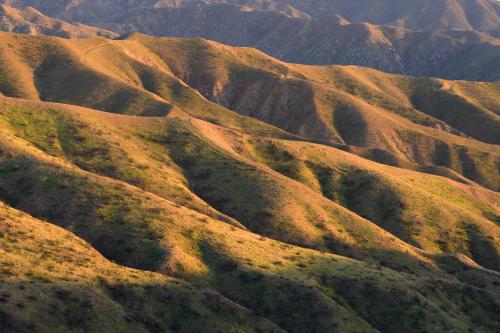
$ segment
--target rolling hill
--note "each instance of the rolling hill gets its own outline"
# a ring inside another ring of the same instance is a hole
[[[52,331],[237,332],[491,332],[499,330],[500,290],[499,98],[499,84],[398,76],[353,66],[309,66],[284,63],[253,49],[232,47],[200,39],[157,38],[133,33],[116,41],[98,37],[78,40],[0,33],[0,63],[0,325],[8,332]]]
[[[367,22],[350,23],[341,17],[315,19],[308,17],[293,17],[274,11],[258,11],[231,5],[222,4],[192,8],[188,7],[177,9],[149,9],[108,20],[98,25],[122,34],[134,31],[160,36],[201,37],[232,45],[254,47],[282,60],[295,63],[318,65],[338,64],[343,65],[355,65],[374,68],[387,72],[418,76],[431,76],[455,79],[490,81],[499,80],[500,74],[495,64],[500,56],[500,40],[485,33],[465,30],[436,30],[414,31],[399,27],[375,25]]]
[[[236,46],[249,46],[257,48],[275,57],[288,62],[316,65],[340,64],[370,67],[388,72],[416,76],[430,76],[454,79],[493,81],[500,79],[497,63],[500,53],[500,42],[496,36],[500,23],[498,2],[493,0],[470,0],[466,1],[444,0],[394,1],[390,0],[360,1],[354,5],[347,1],[319,1],[289,1],[101,1],[97,4],[89,1],[6,1],[17,7],[32,6],[49,16],[76,23],[81,22],[123,34],[138,32],[160,36],[201,37]]]
[[[282,332],[279,328],[229,300],[221,295],[205,288],[195,287],[188,283],[158,274],[121,267],[105,259],[88,244],[71,233],[1,204],[0,208],[1,230],[0,242],[2,254],[0,261],[1,272],[0,288],[1,292],[0,321],[4,332],[53,332],[56,328],[61,331],[86,330],[96,332],[148,332],[161,330],[184,331],[191,330],[241,332],[257,331]],[[45,320],[32,320],[37,317]]]
[[[5,42],[0,50],[0,90],[5,96],[73,104],[118,113],[151,116],[163,116],[169,114],[186,114],[228,126],[300,140],[314,140],[336,146],[386,164],[443,175],[456,173],[494,190],[498,190],[499,88],[498,83],[476,83],[396,76],[358,67],[316,67],[286,64],[255,50],[244,48],[234,48],[203,40],[156,38],[136,34],[114,41],[103,39],[70,40],[3,34]]]
[[[192,118],[142,118],[108,114],[87,109],[4,98],[2,102],[2,157],[0,165],[0,195],[7,203],[36,217],[69,230],[87,241],[106,257],[121,265],[138,269],[159,271],[215,290],[275,324],[250,321],[268,333],[279,328],[292,332],[376,331],[397,332],[403,327],[409,331],[424,329],[464,331],[471,328],[487,332],[495,329],[498,305],[498,273],[483,269],[461,253],[471,248],[469,255],[485,265],[495,268],[498,261],[498,226],[480,215],[495,214],[494,205],[498,203],[498,194],[433,176],[406,171],[395,179],[393,170],[339,151],[342,166],[331,160],[322,160],[323,165],[313,166],[313,156],[330,147],[307,147],[310,170],[339,169],[361,174],[350,178],[354,183],[374,177],[393,177],[391,184],[373,183],[378,192],[394,187],[393,200],[443,200],[433,208],[433,218],[445,218],[440,214],[461,214],[447,232],[425,220],[423,227],[400,221],[389,221],[393,226],[375,224],[343,208],[344,202],[302,180],[306,185],[288,178],[284,162],[275,158],[281,166],[274,171],[258,161],[266,161],[261,144],[295,146],[294,142],[259,137],[243,140],[241,133]],[[182,286],[170,285],[162,277],[110,267],[94,277],[100,270],[85,268],[107,265],[63,255],[64,262],[51,263],[68,249],[73,238],[66,236],[63,243],[41,241],[40,222],[29,222],[32,218],[5,208],[7,213],[4,235],[24,235],[15,242],[7,236],[4,249],[23,262],[40,259],[43,268],[34,272],[6,260],[4,274],[15,282],[2,287],[8,304],[3,316],[13,329],[27,325],[16,309],[18,303],[37,312],[43,306],[38,299],[69,304],[66,326],[92,325],[83,316],[91,316],[96,306],[88,305],[88,292],[105,293],[102,300],[91,298],[91,304],[112,300],[123,304],[127,330],[141,324],[151,331],[173,327],[182,331],[190,319],[172,324],[170,317],[178,311],[200,318],[198,325],[221,327],[236,320],[243,327],[251,325],[244,312],[239,314],[215,294],[197,299],[195,290],[185,295]],[[25,274],[36,288],[35,301],[16,289],[17,278]],[[416,240],[421,232],[425,252],[393,236],[406,237],[402,229],[412,230]],[[62,286],[62,295],[49,286],[61,284],[61,279],[89,287],[87,293]],[[182,297],[189,297],[188,305],[203,302],[208,310],[171,309],[182,302]],[[428,192],[406,193],[404,183],[436,183],[426,187]],[[346,178],[341,182],[345,199],[357,188]],[[401,207],[411,214],[424,214],[431,204],[426,207]],[[137,304],[147,307],[152,301],[158,311],[145,315]],[[324,190],[334,182],[317,173]],[[218,316],[206,323],[212,305],[217,306]],[[39,243],[61,248],[30,250]],[[54,313],[51,322],[59,324],[59,313]],[[429,238],[437,232],[442,233],[440,241]],[[208,204],[238,220],[213,211]],[[388,203],[372,203],[378,210]],[[200,199],[185,198],[189,192]],[[394,299],[399,306],[394,306],[386,299]],[[90,252],[87,244],[81,255]],[[393,316],[399,321],[383,319]],[[75,276],[63,273],[69,269]],[[47,231],[54,238],[58,233]]]

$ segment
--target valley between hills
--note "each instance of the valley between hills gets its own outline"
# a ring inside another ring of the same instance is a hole
[[[112,40],[100,37],[68,39],[1,32],[0,45],[0,332],[496,332],[500,325],[500,81],[486,82],[458,81],[384,73],[374,69],[339,65],[317,66],[285,63],[250,47],[234,47],[207,40],[149,36],[135,32]]]

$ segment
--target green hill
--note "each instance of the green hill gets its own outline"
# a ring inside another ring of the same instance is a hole
[[[87,243],[66,231],[8,207],[1,203],[0,207],[1,229],[0,238],[1,253],[0,262],[0,321],[3,332],[65,332],[69,331],[116,332],[147,332],[164,330],[184,332],[201,330],[205,331],[250,332],[263,331],[282,332],[278,327],[216,293],[205,288],[195,287],[185,282],[158,274],[121,267],[105,259]]]

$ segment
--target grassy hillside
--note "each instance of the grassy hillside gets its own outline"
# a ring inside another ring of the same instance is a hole
[[[135,270],[116,265],[105,259],[88,244],[69,232],[34,218],[0,203],[0,252],[0,322],[3,332],[57,332],[80,331],[105,332],[115,331],[126,332],[148,332],[157,331],[190,332],[200,330],[214,332],[255,332],[259,331],[282,332],[278,327],[234,303],[217,293],[204,288],[194,287],[188,283],[159,274]]]
[[[472,88],[467,82],[412,78],[385,74],[372,70],[353,67],[318,67],[291,65],[278,61],[252,49],[233,48],[201,40],[158,38],[134,35],[125,40],[111,41],[97,38],[77,41],[3,34],[5,48],[1,49],[0,91],[8,96],[81,105],[111,112],[148,116],[177,115],[185,114],[252,133],[292,138],[293,136],[262,123],[268,123],[300,137],[336,144],[381,150],[380,154],[367,153],[362,156],[387,163],[387,156],[399,166],[426,171],[433,170],[432,166],[447,168],[494,190],[498,190],[498,147],[499,117],[498,83],[479,83]],[[345,147],[354,153],[360,151]]]
[[[65,269],[61,265],[79,265],[88,262],[80,258],[72,261],[66,254],[63,262],[53,263],[50,255],[39,258],[49,269],[26,274],[29,281],[40,274],[50,281],[37,288],[35,298],[50,301],[54,297],[71,308],[67,314],[89,307],[85,291],[65,290],[51,297],[51,286],[60,282],[82,284],[95,293],[90,302],[106,302],[109,297],[132,319],[126,329],[189,330],[187,323],[231,331],[259,329],[268,332],[280,328],[290,332],[369,332],[380,330],[387,332],[430,330],[466,331],[470,328],[486,332],[498,326],[495,315],[498,306],[498,274],[485,270],[468,259],[435,256],[442,251],[420,251],[385,232],[373,224],[342,208],[317,192],[267,168],[254,159],[262,156],[258,139],[277,144],[274,140],[247,137],[241,133],[197,120],[146,118],[119,116],[68,106],[4,99],[2,103],[2,123],[0,196],[10,205],[65,228],[88,241],[106,257],[124,266],[162,272],[211,288],[276,324],[275,328],[266,320],[247,322],[245,310],[239,314],[228,302],[221,310],[216,300],[217,294],[183,294],[183,282],[173,284],[159,276],[117,267],[98,257],[106,268],[98,275],[99,270],[74,267]],[[52,227],[15,211],[21,222],[7,213],[4,235],[3,248],[17,258],[39,244],[62,247],[35,251],[52,253],[59,258],[58,252],[75,245],[63,245],[75,238],[61,235],[65,242],[31,241],[29,236],[12,241],[10,237],[17,234],[11,225],[26,234]],[[164,165],[164,174],[179,177],[174,184],[187,187],[207,201],[174,203],[176,194],[161,191],[160,176],[155,188],[140,178],[141,170],[154,170],[154,157]],[[27,325],[16,304],[20,301],[35,317],[45,303],[21,301],[28,296],[7,284],[7,305],[2,305],[5,321],[13,331]],[[448,187],[468,209],[491,211],[496,195],[475,186],[461,188],[453,183]],[[254,182],[265,195],[254,199],[263,206],[237,205],[234,200],[246,200],[240,186]],[[295,244],[293,228],[306,228],[297,235],[309,237],[299,245],[316,248],[322,252],[279,242],[275,238]],[[172,323],[177,310],[200,319]],[[127,168],[133,168],[139,160],[144,164],[133,181],[127,177]],[[66,315],[69,325],[94,325],[86,320]],[[49,329],[62,320],[57,312],[41,329]],[[205,206],[206,202],[237,218],[241,224]],[[186,296],[197,310],[176,309]],[[223,197],[206,194],[209,186],[221,186]],[[315,242],[322,235],[330,235],[330,246],[324,246]],[[38,232],[37,236],[57,237],[61,229],[56,231]],[[147,308],[154,307],[156,311],[146,316],[136,302]],[[481,194],[477,202],[466,194],[474,189]],[[27,231],[21,227],[26,219],[37,225]],[[248,212],[260,212],[258,220],[246,220]],[[359,259],[357,261],[327,253],[342,253]],[[113,158],[115,169],[102,164],[109,158]],[[106,142],[97,151],[91,140]],[[209,314],[213,305],[220,311],[215,318]],[[81,255],[96,254],[86,245]],[[10,278],[3,276],[2,281],[25,275],[16,271]],[[66,274],[67,269],[75,273],[78,283]],[[301,209],[320,216],[301,216]],[[193,302],[201,302],[207,309],[202,310]],[[206,162],[206,167],[195,161],[195,157]],[[397,299],[397,308],[386,299]],[[97,262],[90,261],[89,267],[100,267]],[[282,214],[292,214],[288,223]],[[224,175],[218,171],[218,164],[225,169]],[[84,314],[93,316],[92,306]],[[133,142],[143,149],[131,149]],[[169,306],[161,303],[166,296]],[[72,149],[77,142],[81,150]],[[354,161],[362,159],[349,154]],[[24,272],[23,266],[12,266]],[[366,162],[384,169],[382,165]],[[211,323],[204,322],[211,316]]]
[[[249,136],[198,120],[183,121],[176,119],[160,121],[156,119],[127,121],[111,115],[107,116],[83,109],[75,109],[77,117],[58,106],[42,111],[29,104],[6,99],[3,105],[7,126],[20,136],[52,155],[68,159],[85,170],[122,180],[177,203],[224,221],[231,216],[251,230],[290,242],[310,247],[330,248],[334,251],[343,251],[336,238],[345,238],[345,242],[370,246],[370,231],[359,217],[353,216],[339,206],[335,202],[374,222],[406,241],[430,251],[461,252],[496,266],[498,209],[498,194],[481,188],[464,179],[459,182],[373,163],[333,148],[293,141],[274,141],[266,138]],[[472,256],[474,237],[487,247]],[[334,220],[338,229],[328,226]],[[376,247],[384,236],[378,235]],[[490,253],[488,243],[496,249]],[[347,232],[349,237],[342,236],[339,232]],[[289,178],[302,182],[305,187]],[[470,228],[475,236],[469,236]]]
[[[400,159],[413,163],[446,167],[484,185],[498,189],[498,171],[498,147],[470,140],[466,136],[491,144],[498,144],[499,117],[496,113],[499,108],[499,101],[496,92],[498,84],[477,84],[475,89],[483,92],[484,99],[471,101],[466,97],[459,97],[453,89],[461,90],[468,83],[444,81],[433,79],[418,79],[384,74],[373,70],[350,67],[317,67],[290,65],[277,61],[251,49],[230,48],[209,42],[196,42],[196,48],[191,40],[162,39],[163,43],[141,36],[132,39],[139,39],[160,55],[178,77],[200,91],[204,96],[237,112],[251,116],[301,136],[341,144],[382,149]],[[203,64],[196,60],[196,54],[203,54]],[[192,72],[193,60],[200,70]],[[204,73],[201,78],[196,73]]]
[[[177,205],[182,204],[230,223],[230,219],[208,207],[206,202],[219,211],[233,217],[250,230],[306,246],[327,249],[328,240],[335,242],[336,237],[346,240],[345,250],[364,253],[369,257],[392,257],[399,262],[398,256],[392,255],[393,251],[412,250],[408,246],[367,221],[362,219],[300,184],[273,173],[258,165],[246,163],[236,156],[232,156],[197,133],[189,121],[152,119],[143,123],[138,119],[124,119],[125,127],[112,125],[116,120],[105,114],[97,114],[100,124],[86,125],[92,111],[88,110],[73,122],[78,129],[93,128],[87,132],[81,131],[74,136],[69,137],[50,126],[50,122],[62,124],[57,118],[71,116],[61,111],[49,109],[43,112],[36,108],[14,102],[10,110],[4,114],[8,121],[5,131],[5,137],[10,133],[29,141],[36,135],[26,133],[25,129],[44,129],[34,144],[56,158],[71,161],[87,171],[124,181],[170,201]],[[4,197],[16,207],[25,210],[38,217],[55,219],[58,224],[85,227],[84,221],[90,217],[86,211],[98,210],[95,220],[104,219],[112,221],[128,218],[133,220],[142,215],[142,223],[155,223],[155,214],[145,215],[137,210],[153,199],[132,200],[133,196],[125,194],[134,189],[121,189],[112,182],[103,183],[84,173],[70,174],[43,160],[39,161],[35,151],[27,157],[25,151],[29,146],[16,153],[17,148],[11,148],[13,155],[4,160],[2,186]],[[136,260],[137,264],[129,263],[132,267],[140,263],[150,268],[155,266],[155,258],[162,257],[154,231],[155,227],[148,227],[150,233],[149,240],[143,243],[150,253],[147,258],[137,259],[131,256],[125,260]],[[91,140],[108,141],[102,135],[115,138],[116,143],[97,151],[91,144]],[[66,190],[70,193],[75,192],[76,197],[68,196],[69,202],[59,202],[54,198]],[[97,195],[110,206],[103,207],[89,198]],[[156,167],[164,171],[155,179],[147,178]],[[325,221],[326,225],[314,225],[312,214]],[[106,237],[120,237],[115,229],[104,229],[109,233]],[[84,230],[90,238],[105,231]],[[47,201],[41,202],[31,201],[45,193]],[[26,183],[26,191],[19,192],[17,187]],[[387,246],[387,250],[376,253],[373,249]],[[81,150],[73,151],[67,148],[77,144]],[[144,232],[146,226],[139,227],[132,232]],[[105,164],[109,160],[116,161],[111,168]],[[51,177],[49,189],[45,183],[46,177]],[[148,210],[165,210],[157,205]],[[304,191],[308,192],[311,201],[304,198]],[[10,118],[22,116],[24,122]],[[74,216],[68,215],[71,211],[68,207],[75,209]],[[247,189],[242,192],[241,185],[246,183]],[[121,206],[125,207],[126,215],[121,212]],[[111,244],[103,242],[102,246],[107,247]],[[143,236],[136,236],[140,243]],[[99,248],[103,253],[108,251],[104,248]],[[102,128],[102,122],[108,126]],[[62,150],[56,150],[60,144]],[[144,151],[144,155],[135,152]]]
[[[453,252],[466,254],[488,266],[488,262],[496,268],[499,257],[490,257],[491,253],[499,253],[498,242],[498,203],[500,199],[497,192],[477,189],[473,186],[441,178],[381,165],[338,151],[317,145],[257,140],[256,145],[257,149],[257,158],[276,170],[309,186],[325,196],[377,224],[408,243],[431,252]],[[487,261],[482,261],[481,256]]]

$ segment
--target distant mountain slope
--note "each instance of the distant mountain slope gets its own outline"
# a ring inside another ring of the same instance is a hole
[[[94,36],[101,36],[109,38],[118,36],[110,31],[81,24],[73,25],[57,19],[50,18],[42,14],[32,7],[22,9],[18,9],[4,5],[0,5],[0,30],[35,35],[55,36],[67,38],[82,38]]]
[[[362,0],[355,3],[342,0],[314,0],[310,1],[292,0],[182,0],[175,1],[167,0],[141,0],[123,1],[105,0],[97,2],[86,0],[75,1],[67,0],[3,0],[18,6],[33,6],[48,15],[73,21],[87,22],[106,21],[107,18],[133,11],[150,8],[178,8],[202,5],[225,4],[242,6],[252,9],[273,11],[296,17],[331,18],[338,15],[353,23],[367,22],[375,24],[399,26],[415,30],[453,29],[487,31],[495,29],[500,25],[500,6],[496,0],[388,0]]]
[[[100,25],[108,29],[122,33],[137,31],[159,36],[200,37],[219,41],[226,44],[255,47],[273,56],[289,62],[308,64],[350,64],[374,68],[389,72],[420,76],[434,76],[452,79],[460,79],[494,81],[500,79],[500,68],[496,65],[500,56],[500,41],[486,34],[469,31],[440,30],[419,32],[387,26],[378,26],[366,23],[348,24],[340,18],[315,19],[300,17],[291,17],[281,13],[270,11],[249,11],[238,7],[226,5],[216,5],[193,8],[189,7],[172,10],[152,9],[138,11],[104,21]]]
[[[292,0],[274,0],[279,5],[289,5],[314,17],[329,17],[333,14],[341,16],[354,23],[367,22],[378,24],[398,26],[416,30],[452,29],[487,31],[497,28],[500,23],[500,6],[496,0],[403,0],[362,0],[354,2],[339,0],[314,0],[310,1]],[[246,3],[254,2],[251,0]]]
[[[497,65],[500,54],[500,41],[495,37],[500,26],[498,1],[492,0],[435,0],[403,1],[383,0],[371,1],[365,0],[356,2],[316,0],[307,2],[290,0],[266,1],[244,0],[234,1],[159,1],[149,0],[123,1],[77,1],[14,1],[5,1],[19,7],[33,6],[47,15],[73,22],[81,22],[125,34],[135,31],[159,36],[202,37],[233,45],[255,47],[284,61],[308,64],[348,64],[370,67],[389,72],[417,76],[435,76],[450,79],[493,81],[500,79],[500,70]]]

